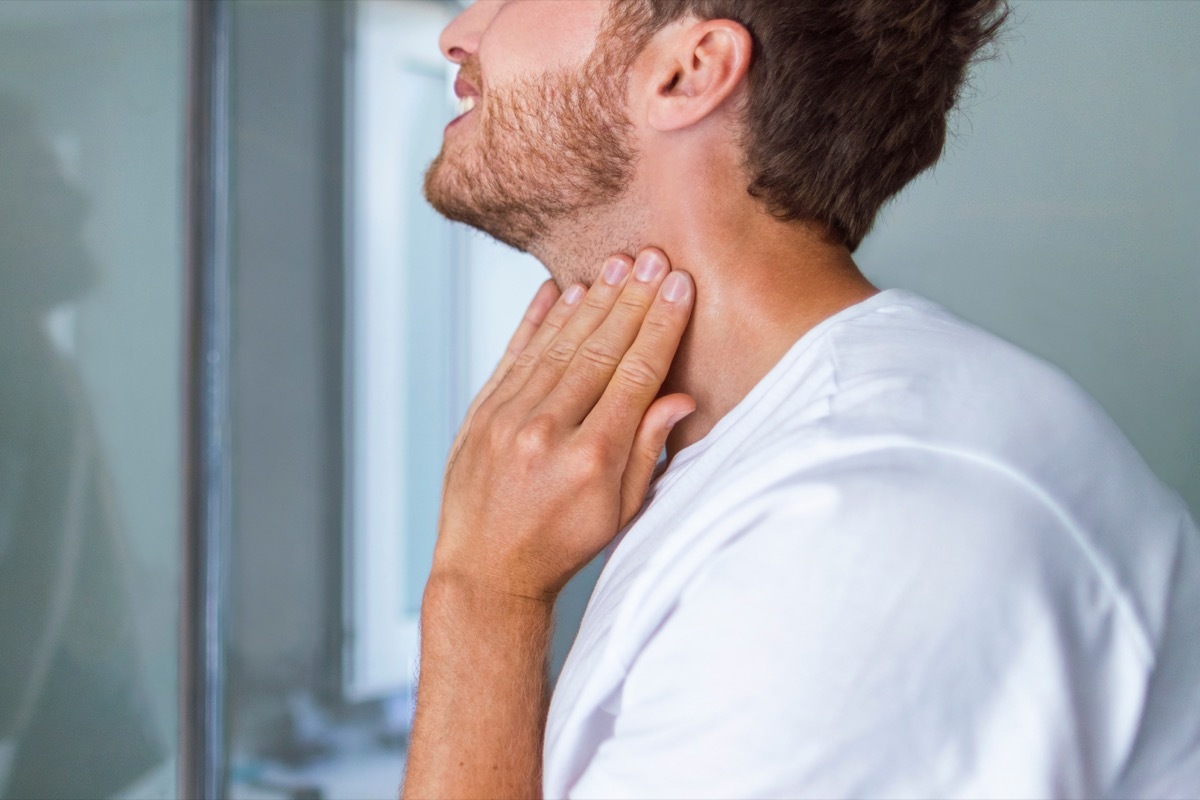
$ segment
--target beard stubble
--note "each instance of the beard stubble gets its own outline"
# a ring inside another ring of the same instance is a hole
[[[554,223],[576,217],[586,211],[615,203],[631,184],[636,156],[632,143],[633,126],[624,108],[628,61],[614,37],[601,36],[592,55],[581,69],[548,74],[490,90],[477,108],[479,129],[459,143],[446,143],[425,174],[424,195],[431,205],[445,217],[470,225],[519,250],[529,251],[548,235]],[[482,86],[480,64],[474,56],[462,66],[461,76],[475,86]]]

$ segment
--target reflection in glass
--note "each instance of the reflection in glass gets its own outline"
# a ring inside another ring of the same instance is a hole
[[[112,490],[76,365],[72,346],[73,306],[92,286],[96,272],[81,238],[87,201],[65,178],[48,141],[38,132],[32,106],[0,94],[0,330],[0,609],[0,653],[0,718],[8,751],[6,794],[17,797],[111,794],[153,766],[162,754],[162,745],[147,716],[130,606],[131,574],[113,508]]]
[[[178,511],[178,352],[181,258],[155,246],[178,242],[182,140],[183,4],[167,2],[148,14],[129,4],[0,3],[0,798],[144,796],[171,792]],[[138,140],[137,128],[156,143],[147,149]],[[153,346],[125,347],[140,338]]]

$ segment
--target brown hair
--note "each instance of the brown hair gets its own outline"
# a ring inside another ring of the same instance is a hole
[[[853,251],[869,231],[880,208],[905,185],[939,159],[946,137],[948,115],[958,98],[970,65],[993,39],[1008,16],[1006,0],[615,0],[613,22],[639,52],[654,33],[689,13],[701,19],[731,19],[751,33],[753,50],[743,113],[745,165],[752,179],[747,191],[780,220],[818,220]]]

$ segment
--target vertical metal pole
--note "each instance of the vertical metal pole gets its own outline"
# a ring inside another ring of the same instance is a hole
[[[223,793],[225,776],[224,679],[225,554],[230,520],[230,479],[228,391],[230,344],[229,142],[229,41],[230,9],[227,0],[190,0],[190,62],[188,116],[187,215],[186,225],[187,305],[185,520],[180,643],[179,795],[190,800],[214,800]]]

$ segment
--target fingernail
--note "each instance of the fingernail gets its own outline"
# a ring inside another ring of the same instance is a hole
[[[604,270],[604,279],[607,284],[612,285],[619,285],[626,277],[629,273],[629,268],[624,259],[617,258],[613,258],[606,263]]]
[[[676,302],[681,300],[687,295],[689,287],[689,283],[684,274],[677,272],[673,272],[666,280],[662,289],[662,298],[668,302]]]
[[[670,431],[679,422],[694,412],[695,409],[678,413],[669,418],[666,425],[667,430]]]
[[[582,285],[578,284],[572,284],[563,294],[563,301],[568,305],[575,305],[583,296],[585,291]]]
[[[643,282],[648,282],[653,279],[665,269],[666,265],[663,257],[656,252],[652,251],[648,251],[640,254],[637,259],[635,267],[635,275],[637,279]]]

